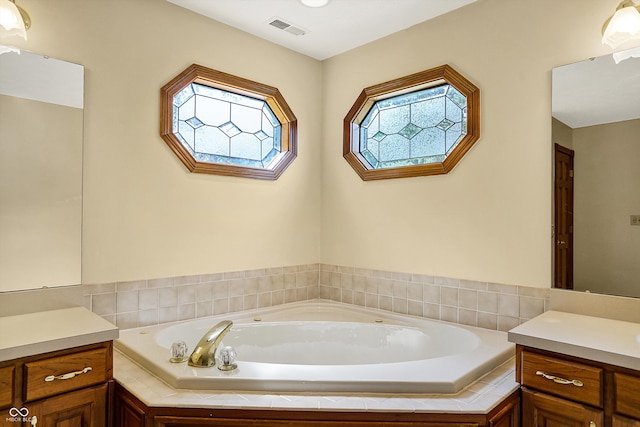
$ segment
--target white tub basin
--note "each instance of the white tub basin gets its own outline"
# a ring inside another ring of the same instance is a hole
[[[190,321],[121,331],[115,344],[118,349],[175,388],[277,391],[448,393],[455,393],[514,355],[514,345],[508,342],[506,333],[406,316],[344,304],[318,301],[288,304],[261,310],[217,316]],[[238,354],[238,370],[222,372],[215,367],[199,368],[169,362],[169,348],[174,341],[184,340],[191,350],[203,335],[220,320],[232,320],[235,324],[223,340],[222,345],[233,346]]]

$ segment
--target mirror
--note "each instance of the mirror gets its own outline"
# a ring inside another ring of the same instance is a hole
[[[640,72],[640,48],[588,60],[552,69],[552,141],[556,155],[554,163],[554,180],[556,188],[554,200],[555,287],[625,296],[640,297],[640,187]],[[616,64],[616,56],[627,57]],[[573,168],[567,166],[572,160]]]
[[[0,292],[76,284],[81,283],[82,178],[83,100],[84,70],[82,66],[27,52],[0,52]]]

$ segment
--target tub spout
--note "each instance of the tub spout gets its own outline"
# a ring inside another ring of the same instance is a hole
[[[228,333],[234,322],[226,320],[228,321],[221,321],[213,327],[201,338],[188,360],[188,365],[196,367],[211,367],[215,365],[215,354],[218,347],[224,336]]]

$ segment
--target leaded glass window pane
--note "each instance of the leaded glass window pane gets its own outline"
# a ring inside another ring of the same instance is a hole
[[[372,169],[394,168],[404,166],[443,162],[465,135],[467,130],[466,97],[449,84],[442,84],[437,86],[376,101],[365,116],[360,125],[360,153]]]
[[[205,162],[272,169],[281,155],[281,124],[267,103],[262,100],[195,83],[191,83],[173,97],[173,127],[175,136],[196,160]]]

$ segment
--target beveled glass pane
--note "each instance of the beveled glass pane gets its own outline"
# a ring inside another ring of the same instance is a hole
[[[361,153],[369,164],[371,168],[378,168],[379,163],[376,157],[371,154],[372,153],[367,150],[366,150]]]
[[[377,104],[374,104],[372,108],[369,111],[363,120],[361,124],[361,126],[365,127],[369,127],[372,120],[377,119],[379,110]]]
[[[231,103],[259,109],[264,105],[264,101],[243,95],[195,83],[192,85],[193,89],[196,94]]]
[[[380,144],[379,157],[379,161],[387,161],[392,160],[405,159],[410,157],[410,142],[405,138],[396,134],[394,135],[390,135],[385,138],[384,144]]]
[[[383,140],[387,135],[385,133],[378,131],[371,137],[373,140],[378,141],[378,142]]]
[[[452,121],[445,118],[445,119],[442,120],[436,127],[444,131],[448,130],[454,123]]]
[[[211,154],[226,156],[230,155],[230,140],[228,136],[223,133],[220,129],[209,126],[205,126],[198,129],[195,133],[195,151],[200,153]]]
[[[220,130],[224,132],[227,136],[232,137],[233,137],[237,135],[242,132],[241,131],[233,122],[228,122],[218,127]]]
[[[423,128],[434,127],[445,118],[445,97],[437,97],[439,98],[434,98],[427,101],[424,101],[411,105],[411,122],[416,125]]]
[[[231,150],[230,155],[233,157],[254,160],[262,160],[261,147],[260,141],[252,134],[241,133],[231,139]]]
[[[179,122],[178,130],[177,134],[181,137],[181,142],[187,145],[185,146],[191,149],[191,150],[195,150],[194,137],[194,129],[184,121]]]
[[[367,149],[368,145],[368,130],[365,128],[361,127],[360,130],[359,147],[359,151],[362,152]]]
[[[374,157],[379,158],[380,154],[379,155],[380,147],[380,142],[374,139],[369,139],[367,142],[367,151],[369,151]]]
[[[202,96],[196,96],[196,108],[195,113],[199,120],[208,125],[213,126],[219,126],[230,121],[230,112],[231,104],[229,103]]]
[[[179,107],[194,95],[194,93],[192,85],[188,85],[173,97],[173,104],[175,107]]]
[[[195,101],[196,97],[192,97],[187,100],[178,108],[179,114],[179,120],[186,120],[190,118],[195,116]]]
[[[460,141],[465,135],[462,131],[462,123],[457,123],[447,130],[446,135],[446,154],[448,155],[451,151]]]
[[[262,160],[265,161],[266,156],[273,151],[278,151],[280,150],[275,150],[274,146],[274,142],[273,138],[270,138],[270,137],[265,139],[260,142],[261,146]]]
[[[193,117],[185,121],[188,124],[193,128],[196,129],[205,125],[198,119],[199,118]]]
[[[273,129],[273,143],[274,149],[275,149],[279,152],[283,151],[282,150],[282,138],[281,136],[282,128],[281,124]]]
[[[379,115],[380,117],[380,131],[388,135],[397,133],[410,122],[410,108],[409,104],[404,106],[396,107],[380,111]]]
[[[444,96],[447,90],[450,86],[448,84],[437,86],[418,91],[392,97],[379,101],[375,104],[381,109],[384,109],[396,106],[400,106],[412,104],[421,101],[436,97]]]
[[[246,133],[254,133],[260,130],[262,127],[261,115],[262,116],[261,110],[240,105],[232,104],[231,109],[231,120],[237,128]]]
[[[402,129],[399,133],[401,135],[408,139],[412,138],[423,129],[411,123],[410,123]]]
[[[411,157],[414,158],[440,155],[444,155],[446,147],[445,144],[445,132],[437,128],[429,128],[422,131],[411,140]]]
[[[269,138],[269,135],[262,130],[260,130],[257,132],[253,134],[261,141],[265,140],[265,139]]]
[[[269,169],[273,168],[274,165],[276,160],[280,157],[280,152],[274,149],[269,152],[266,155],[262,160],[262,167],[265,168]]]
[[[271,127],[275,127],[281,125],[280,121],[277,118],[267,103],[263,103],[262,109],[261,110],[263,114],[264,119],[265,119],[269,122],[263,122],[262,127],[264,128]]]
[[[453,122],[461,122],[463,119],[462,109],[455,103],[450,99],[446,97],[446,118]]]
[[[447,97],[453,101],[458,107],[462,108],[466,108],[466,97],[462,94],[454,87],[450,86],[447,92]]]

